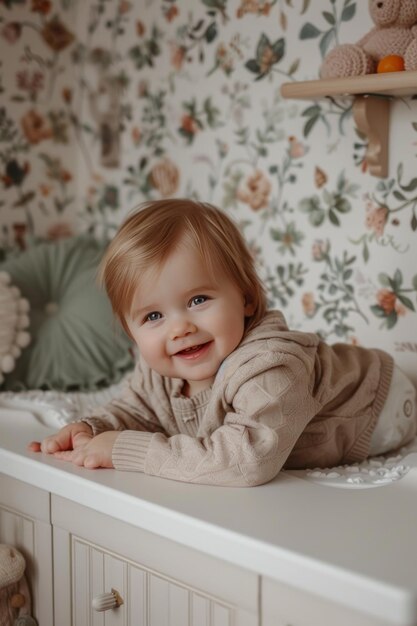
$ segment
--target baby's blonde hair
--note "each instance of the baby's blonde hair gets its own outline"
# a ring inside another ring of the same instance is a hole
[[[176,246],[182,241],[192,246],[201,256],[209,272],[215,277],[219,272],[223,272],[241,291],[247,304],[252,306],[253,314],[246,319],[245,329],[246,333],[264,317],[266,310],[266,296],[264,287],[255,270],[253,258],[238,228],[223,211],[207,203],[196,202],[189,199],[169,199],[144,202],[122,225],[109,245],[103,258],[99,270],[99,280],[106,290],[114,312],[129,335],[126,317],[130,314],[135,291],[140,281],[141,273],[153,265],[161,266]]]

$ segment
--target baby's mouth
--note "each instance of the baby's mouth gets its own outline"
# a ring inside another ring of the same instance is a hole
[[[184,354],[194,352],[198,350],[202,347],[203,344],[198,344],[200,345],[193,346],[185,349],[181,351],[179,352]]]
[[[211,343],[210,341],[202,344],[198,344],[179,351],[173,356],[179,356],[191,358],[194,356],[197,356],[202,353],[208,348]]]

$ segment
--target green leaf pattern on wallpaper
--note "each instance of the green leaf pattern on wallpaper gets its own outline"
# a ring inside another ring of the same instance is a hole
[[[321,60],[335,45],[356,41],[371,27],[366,2],[348,0],[202,0],[85,0],[8,0],[0,4],[0,186],[0,259],[11,255],[41,239],[57,239],[85,229],[104,239],[111,237],[128,211],[141,201],[181,195],[217,203],[237,221],[249,243],[268,289],[270,305],[282,307],[292,326],[316,331],[330,340],[368,343],[369,336],[389,350],[398,340],[417,354],[416,332],[417,276],[416,271],[417,201],[416,155],[417,105],[414,99],[393,102],[390,177],[382,181],[367,174],[366,139],[354,128],[351,100],[335,98],[311,102],[282,101],[278,90],[283,82],[317,78]]]

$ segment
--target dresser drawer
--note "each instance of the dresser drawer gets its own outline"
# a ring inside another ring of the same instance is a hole
[[[62,613],[55,616],[55,622],[61,626],[131,625],[138,626],[258,626],[258,578],[255,574],[143,530],[64,499],[52,496],[52,516],[54,528],[55,566],[55,601]],[[115,589],[123,600],[120,606],[111,608],[111,589]],[[108,611],[99,612],[92,607],[103,602],[103,594],[107,594],[104,601],[109,603]],[[72,614],[72,621],[63,621],[62,616]]]

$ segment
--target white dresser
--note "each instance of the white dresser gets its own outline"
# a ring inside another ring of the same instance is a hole
[[[105,470],[87,471],[26,450],[27,441],[41,439],[50,432],[26,412],[0,410],[0,541],[14,544],[25,553],[34,599],[34,612],[41,626],[417,626],[417,467],[394,484],[366,489],[342,489],[317,485],[285,473],[270,483],[256,488],[238,489],[189,485],[133,473]]]

